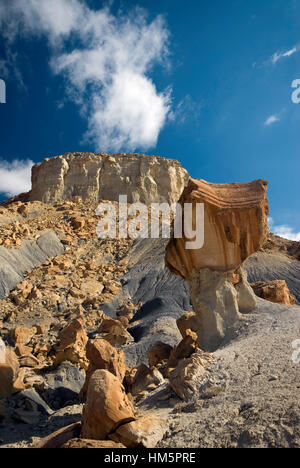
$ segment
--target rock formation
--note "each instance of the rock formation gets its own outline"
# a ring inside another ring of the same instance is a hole
[[[97,339],[93,340],[89,340],[86,347],[86,354],[89,361],[89,366],[86,373],[86,378],[84,386],[81,392],[83,396],[87,391],[89,385],[90,379],[94,372],[99,369],[106,369],[118,378],[122,382],[124,378],[126,369],[125,364],[124,352],[113,347],[109,342],[104,339]]]
[[[295,297],[291,294],[285,280],[272,280],[274,281],[262,282],[256,282],[250,284],[256,295],[266,300],[276,303],[290,305],[294,305],[296,301]]]
[[[4,397],[9,396],[16,390],[14,384],[17,378],[19,369],[19,365],[17,357],[15,353],[12,348],[6,347],[2,339],[0,337],[0,397]]]
[[[63,253],[63,246],[56,235],[52,230],[39,236],[36,240],[32,241],[25,240],[20,249],[9,250],[1,245],[0,248],[0,299],[5,297],[23,278],[25,271],[33,268],[46,261],[47,258]]]
[[[115,431],[119,425],[135,420],[134,409],[126,394],[123,386],[118,378],[106,370],[96,370],[90,380],[87,395],[87,399],[83,414],[83,423],[81,437],[87,439],[105,440],[107,436]]]
[[[199,346],[204,349],[210,351],[216,349],[231,328],[240,319],[240,312],[245,313],[254,309],[256,305],[254,294],[248,284],[244,273],[240,267],[247,258],[254,252],[260,249],[265,241],[268,233],[267,217],[268,211],[268,205],[266,197],[267,181],[259,180],[249,183],[213,184],[200,180],[191,179],[184,190],[180,200],[181,206],[189,202],[192,206],[192,224],[197,226],[197,204],[202,203],[204,207],[204,245],[200,248],[188,248],[187,243],[193,240],[186,237],[186,230],[181,238],[172,238],[167,246],[166,255],[166,264],[172,272],[184,278],[189,283],[191,297],[199,323],[197,331]],[[187,216],[183,209],[183,226]]]
[[[144,364],[141,364],[138,368],[135,374],[132,385],[131,390],[132,395],[135,396],[139,395],[142,392],[150,389],[155,388],[164,382],[164,379],[160,372],[154,367],[150,368]]]
[[[74,319],[61,332],[59,345],[57,349],[56,354],[55,364],[57,365],[64,361],[69,361],[73,363],[77,364],[82,368],[87,369],[88,363],[85,350],[88,339],[81,319]]]
[[[207,369],[211,366],[212,358],[208,353],[204,353],[201,349],[197,349],[190,357],[180,360],[176,368],[171,371],[169,378],[170,385],[174,392],[183,400],[189,400],[194,395],[198,395],[199,389],[207,373]]]
[[[151,156],[135,154],[120,154],[110,155],[102,153],[97,154],[87,153],[68,153],[64,155],[46,159],[40,164],[35,165],[32,170],[32,189],[30,193],[30,201],[39,200],[47,203],[65,200],[70,200],[75,196],[80,196],[83,201],[88,200],[93,201],[104,200],[119,201],[119,195],[127,195],[129,203],[140,202],[148,204],[155,202],[176,202],[180,195],[188,179],[187,173],[176,160],[163,158],[156,156]]]
[[[171,350],[172,352],[172,347],[169,345],[160,341],[158,341],[149,349],[147,355],[149,362],[150,367],[155,366],[157,366],[166,362],[167,362],[170,356]]]
[[[130,422],[120,426],[110,437],[115,442],[124,444],[128,448],[140,448],[138,447],[153,448],[162,439],[166,431],[166,426],[165,421],[152,414],[148,414],[144,416],[141,416],[135,421]]]

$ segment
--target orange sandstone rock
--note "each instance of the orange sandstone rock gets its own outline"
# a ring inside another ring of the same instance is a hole
[[[189,203],[193,204],[193,215],[195,215],[195,207],[197,203],[204,203],[204,246],[199,249],[185,249],[185,242],[192,240],[184,237],[176,239],[172,238],[169,243],[166,253],[166,263],[172,272],[180,275],[186,279],[197,274],[200,269],[208,268],[217,271],[234,271],[253,253],[262,247],[269,231],[267,222],[268,208],[268,202],[266,197],[267,187],[267,182],[263,180],[258,180],[248,183],[213,184],[202,180],[190,179],[179,200],[179,204]]]
[[[136,419],[134,413],[134,409],[126,394],[123,386],[118,378],[106,370],[97,370],[92,375],[88,386],[87,399],[83,412],[83,421],[81,434],[81,438],[100,440],[106,439],[108,435],[112,433],[121,425]]]
[[[186,228],[183,236],[177,239],[174,234],[167,247],[165,259],[167,267],[174,273],[183,277],[188,282],[192,301],[198,322],[197,330],[199,347],[208,351],[215,350],[241,317],[239,313],[247,313],[256,309],[256,299],[240,266],[250,255],[262,247],[267,237],[268,231],[267,217],[268,213],[268,202],[266,196],[267,182],[263,180],[258,180],[248,183],[212,184],[202,180],[190,179],[179,201],[182,206],[189,203],[192,207],[191,216],[184,210],[182,216],[183,226],[187,225],[189,231],[196,228],[204,233],[204,242],[201,247],[196,245],[193,249],[189,243],[194,240],[186,238]],[[197,219],[198,203],[204,208],[204,219]],[[198,231],[197,236],[201,237]]]
[[[291,294],[285,280],[272,280],[274,281],[262,282],[256,282],[250,284],[256,295],[266,300],[276,303],[290,305],[294,305],[296,301],[295,297]]]

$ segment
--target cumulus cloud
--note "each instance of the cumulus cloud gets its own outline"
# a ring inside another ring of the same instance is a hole
[[[279,116],[274,114],[274,115],[269,116],[265,121],[264,124],[264,126],[269,126],[279,121],[280,121],[280,120]]]
[[[275,234],[279,236],[287,239],[296,241],[300,241],[300,232],[296,232],[295,229],[290,226],[286,225],[276,225],[271,217],[269,217],[268,220],[271,231]]]
[[[29,191],[31,188],[31,169],[34,163],[30,160],[13,160],[11,163],[0,159],[0,192],[6,196],[11,197],[15,195],[20,193]]]
[[[137,148],[147,149],[156,145],[158,136],[166,121],[171,105],[170,88],[159,92],[151,78],[150,74],[154,65],[168,65],[168,44],[169,32],[163,19],[160,15],[151,22],[147,22],[145,11],[141,9],[135,9],[129,15],[113,16],[107,8],[92,10],[81,0],[11,0],[7,9],[2,11],[2,25],[1,29],[6,31],[7,40],[11,43],[20,35],[27,36],[43,36],[47,38],[51,52],[50,65],[54,73],[65,77],[68,96],[79,105],[81,114],[87,119],[88,127],[85,138],[93,142],[96,150],[133,150]]]

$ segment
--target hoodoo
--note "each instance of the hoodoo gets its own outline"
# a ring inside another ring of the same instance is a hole
[[[174,273],[181,276],[188,282],[192,300],[198,320],[198,338],[200,347],[210,351],[216,349],[231,328],[240,317],[240,313],[247,313],[256,308],[256,299],[247,281],[245,273],[241,267],[245,260],[253,253],[260,249],[265,241],[268,233],[267,214],[268,216],[267,182],[263,180],[258,180],[248,183],[213,184],[202,180],[190,179],[179,201],[182,206],[186,203],[192,203],[194,218],[197,203],[204,203],[204,244],[202,248],[196,249],[186,249],[186,242],[192,240],[183,235],[181,239],[173,236],[168,245],[166,251],[166,265]]]

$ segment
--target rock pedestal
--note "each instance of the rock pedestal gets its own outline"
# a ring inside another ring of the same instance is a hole
[[[198,328],[198,343],[201,348],[207,351],[214,351],[241,317],[241,313],[253,312],[256,307],[256,298],[247,281],[246,275],[241,266],[250,255],[261,248],[268,234],[267,216],[268,212],[268,204],[266,196],[267,182],[263,180],[258,180],[248,183],[218,184],[211,184],[201,180],[191,179],[185,189],[179,201],[183,208],[187,203],[192,204],[192,216],[189,223],[194,225],[185,230],[182,238],[171,238],[166,250],[166,264],[172,272],[182,277],[188,282],[192,301],[197,318]],[[198,227],[204,231],[204,245],[200,248],[188,248],[188,243],[194,240],[186,237],[186,232]],[[197,213],[196,206],[200,203],[204,205],[204,219],[196,220]],[[182,221],[183,227],[187,221],[187,215],[183,209]]]

